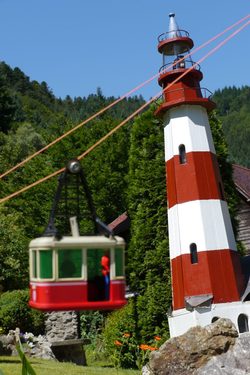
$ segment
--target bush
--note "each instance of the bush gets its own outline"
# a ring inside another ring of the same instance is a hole
[[[119,310],[113,312],[108,316],[103,333],[104,350],[111,359],[114,366],[118,367],[129,368],[133,368],[137,367],[138,347],[136,331],[136,321],[134,313],[134,304],[131,300],[126,306]]]
[[[150,352],[154,350],[158,350],[159,347],[166,339],[156,334],[152,336],[145,342],[145,340],[142,336],[138,325],[139,321],[137,311],[137,298],[129,299],[129,303],[125,307],[110,314],[106,321],[106,324],[102,335],[105,353],[110,359],[115,367],[132,368],[137,368],[141,369],[143,365],[148,362]]]
[[[1,294],[0,299],[0,325],[6,333],[10,330],[13,330],[18,327],[21,332],[31,332],[35,335],[42,334],[44,333],[44,313],[31,309],[28,304],[29,298],[29,290],[13,290],[15,291],[7,292]]]
[[[89,339],[93,345],[94,344],[95,344],[102,331],[103,330],[105,317],[107,314],[106,312],[98,311],[87,311],[80,314],[81,336],[82,338]]]

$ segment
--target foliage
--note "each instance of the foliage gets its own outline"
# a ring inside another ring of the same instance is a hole
[[[128,249],[128,278],[130,289],[140,294],[137,300],[138,326],[138,336],[147,343],[155,334],[162,334],[167,331],[167,319],[166,312],[171,303],[171,293],[168,287],[170,276],[168,257],[167,216],[165,171],[163,128],[160,120],[154,118],[154,106],[135,121],[131,130],[131,145],[129,157],[128,192],[128,211],[131,221],[131,237]]]
[[[110,314],[106,321],[105,328],[103,332],[104,349],[107,355],[109,355],[112,360],[113,365],[117,367],[130,368],[134,368],[136,367],[141,368],[148,361],[149,355],[152,350],[157,350],[164,341],[165,339],[157,335],[153,336],[145,343],[138,333],[137,326],[138,321],[137,318],[138,311],[137,310],[137,302],[136,297],[130,299],[129,303],[121,309]]]
[[[105,312],[97,311],[85,311],[80,314],[81,334],[81,338],[85,338],[90,340],[92,344],[95,344],[102,331],[103,327],[104,327],[105,317],[107,315]]]
[[[12,119],[14,118],[15,112],[16,110],[15,101],[5,83],[3,79],[0,74],[0,116],[1,120],[0,125],[0,131],[7,133],[10,127]]]
[[[3,293],[0,297],[0,325],[7,334],[9,330],[14,330],[18,327],[21,332],[32,332],[34,335],[43,334],[44,330],[44,314],[36,310],[31,309],[28,305],[29,297],[29,290],[16,290]]]
[[[18,353],[22,363],[22,375],[36,375],[36,373],[33,368],[26,356],[23,349],[20,339],[19,338],[19,342],[16,345],[16,349]]]
[[[130,368],[136,367],[136,362],[138,354],[138,346],[136,334],[136,323],[135,314],[136,314],[134,301],[130,301],[126,306],[121,309],[114,312],[109,315],[106,321],[105,327],[102,335],[105,353],[110,356],[113,365],[117,367]]]
[[[225,87],[224,89],[216,91],[213,98],[217,105],[219,118],[222,122],[226,141],[228,143],[229,153],[229,161],[248,167],[250,167],[250,151],[249,147],[250,137],[250,86],[244,86],[240,88],[232,87]]]
[[[95,205],[97,208],[97,213],[103,221],[108,223],[114,220],[119,214],[123,213],[126,209],[125,193],[127,185],[125,177],[128,172],[128,163],[129,143],[128,141],[130,126],[119,130],[97,148],[84,160],[83,164]],[[118,121],[106,117],[100,122],[94,125],[91,130],[91,143],[93,144],[100,138],[117,125]]]
[[[11,213],[2,206],[0,209],[0,263],[0,283],[4,291],[5,290],[11,290],[19,288],[24,288],[28,286],[28,240],[24,233],[23,227],[21,223],[22,218],[16,213]]]
[[[217,156],[217,158],[224,187],[225,196],[228,206],[235,235],[237,234],[238,224],[236,217],[237,209],[237,205],[239,202],[239,198],[234,185],[233,178],[233,174],[232,165],[229,161],[229,157],[228,148],[225,138],[223,130],[222,123],[219,119],[215,112],[212,112],[209,118],[213,139]]]

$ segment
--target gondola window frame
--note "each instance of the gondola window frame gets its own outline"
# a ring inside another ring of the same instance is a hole
[[[79,247],[78,249],[67,247],[39,247],[30,249],[31,254],[30,259],[30,277],[31,281],[84,281],[88,281],[87,252],[93,250],[93,246],[87,246],[85,247]],[[81,277],[59,277],[59,257],[58,253],[62,250],[66,250],[70,251],[75,250],[81,250],[82,254]],[[118,245],[118,246],[105,247],[101,248],[105,251],[109,251],[110,257],[110,280],[118,280],[125,279],[125,252],[123,247]],[[48,278],[41,277],[41,253],[45,252],[50,250],[52,253],[52,263],[51,267],[52,271],[52,277]]]

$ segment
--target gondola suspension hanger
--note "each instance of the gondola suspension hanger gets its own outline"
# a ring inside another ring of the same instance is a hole
[[[30,306],[43,311],[62,310],[111,310],[121,307],[126,304],[125,293],[124,258],[125,241],[121,237],[113,236],[112,230],[97,217],[91,194],[80,163],[77,159],[70,160],[58,181],[58,186],[53,203],[48,224],[42,237],[36,238],[30,242]],[[78,176],[83,187],[95,229],[95,236],[80,236],[76,217],[70,217],[71,236],[62,236],[55,226],[55,220],[59,202],[69,174]]]

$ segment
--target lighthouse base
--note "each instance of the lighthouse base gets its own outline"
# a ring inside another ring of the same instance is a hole
[[[190,328],[198,325],[203,327],[215,321],[220,318],[227,318],[231,320],[234,324],[239,333],[248,332],[250,324],[250,301],[243,302],[239,301],[235,302],[216,304],[212,304],[208,307],[197,307],[190,311],[186,309],[181,309],[172,311],[168,318],[170,333],[170,337],[175,337],[183,334]]]

